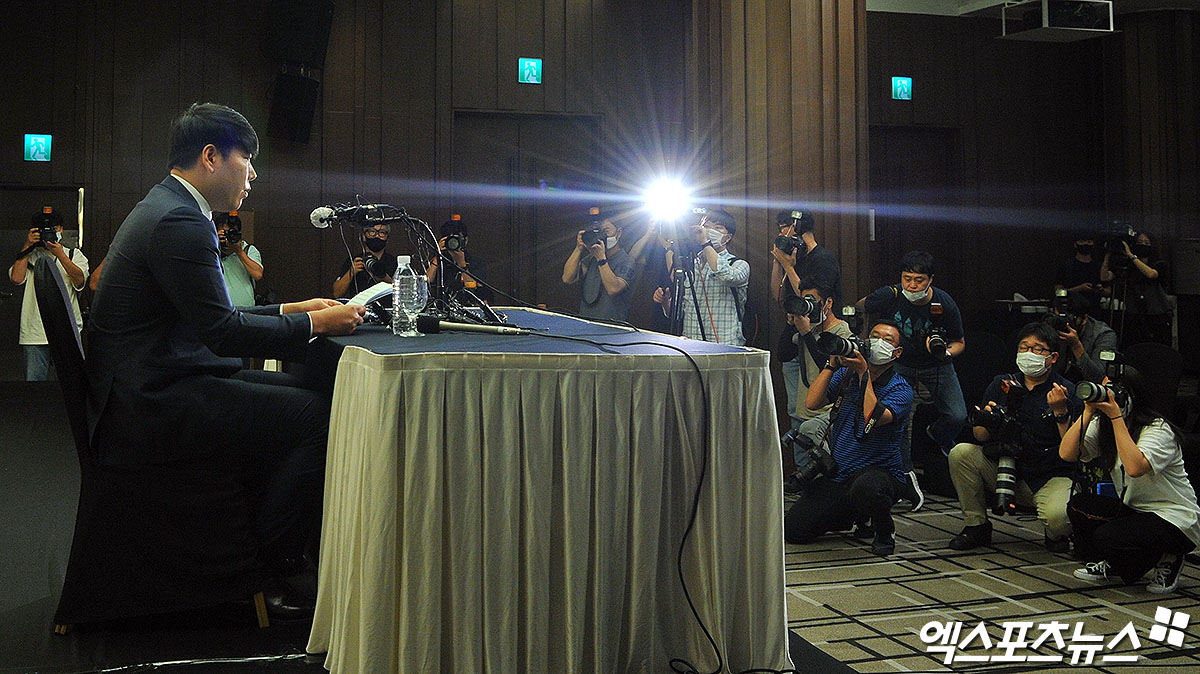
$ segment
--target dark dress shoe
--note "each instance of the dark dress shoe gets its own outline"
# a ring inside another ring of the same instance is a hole
[[[990,522],[985,522],[984,524],[965,527],[960,533],[950,540],[948,547],[955,550],[969,550],[982,545],[987,545],[991,543],[992,530],[992,526]]]
[[[287,581],[277,579],[268,582],[267,586],[262,589],[268,615],[272,621],[277,621],[282,623],[309,620],[314,616],[315,602],[309,594],[293,588]]]

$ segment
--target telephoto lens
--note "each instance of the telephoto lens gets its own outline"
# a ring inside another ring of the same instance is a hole
[[[1084,380],[1079,382],[1076,386],[1075,391],[1078,398],[1085,402],[1097,403],[1107,400],[1108,396],[1108,387],[1102,384]]]
[[[939,359],[944,359],[946,354],[947,344],[945,337],[937,331],[929,336],[928,349],[930,354]]]
[[[1007,514],[1011,515],[1015,514],[1016,458],[1008,455],[999,456],[996,482],[995,497],[995,503],[992,512],[997,515]]]
[[[808,316],[817,312],[820,304],[816,299],[810,296],[799,297],[801,296],[791,295],[784,299],[783,303],[786,313],[799,316]]]
[[[862,343],[857,338],[844,338],[830,332],[822,332],[817,339],[817,348],[822,352],[830,355],[839,356],[850,356],[856,351],[865,350]]]
[[[382,276],[382,261],[372,255],[368,255],[362,258],[364,270],[373,276]]]

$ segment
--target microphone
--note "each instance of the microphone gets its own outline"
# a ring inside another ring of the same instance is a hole
[[[332,222],[341,219],[350,221],[361,226],[366,225],[369,220],[382,220],[382,217],[369,217],[373,213],[378,213],[385,208],[395,210],[392,206],[385,204],[370,204],[360,205],[338,204],[329,206],[322,206],[315,209],[310,213],[310,221],[313,226],[319,229],[329,227]]]
[[[527,335],[532,333],[527,329],[507,326],[482,325],[444,321],[435,316],[422,314],[417,316],[416,327],[419,332],[426,334],[434,334],[446,330],[462,331],[506,335]]]

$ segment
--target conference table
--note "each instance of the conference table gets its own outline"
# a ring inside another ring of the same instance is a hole
[[[505,309],[510,323],[535,330],[523,336],[444,332],[417,338],[399,338],[383,327],[363,326],[352,336],[314,341],[309,361],[334,372],[316,610],[307,651],[326,654],[325,667],[332,672],[670,672],[669,659],[682,657],[702,671],[712,671],[718,658],[694,616],[679,576],[730,672],[752,667],[791,668],[787,645],[782,526],[781,454],[766,352],[614,327],[534,310]]]

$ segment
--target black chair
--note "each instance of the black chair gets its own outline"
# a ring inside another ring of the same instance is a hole
[[[250,507],[254,486],[241,482],[238,475],[194,462],[128,466],[100,465],[89,439],[86,416],[88,385],[80,336],[67,290],[56,264],[39,264],[34,267],[35,292],[53,360],[63,392],[81,470],[81,484],[77,518],[65,579],[55,618],[55,632],[65,635],[70,625],[185,611],[241,599],[253,599],[260,627],[268,626],[262,590],[270,575],[259,563]]]

